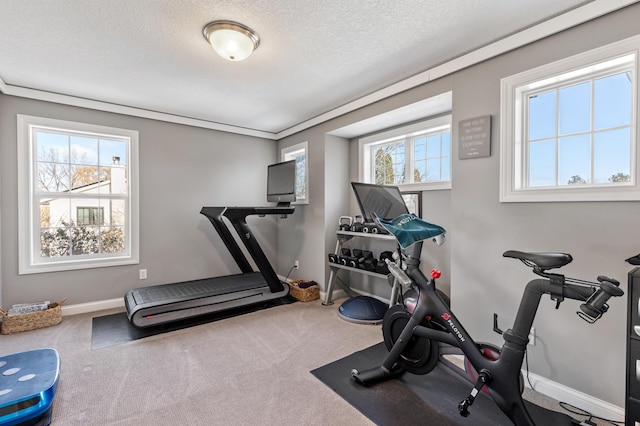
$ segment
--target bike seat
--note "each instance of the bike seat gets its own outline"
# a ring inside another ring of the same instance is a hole
[[[536,266],[544,270],[549,269],[558,268],[568,264],[573,260],[571,255],[567,253],[553,252],[533,253],[510,250],[503,253],[504,258],[505,257],[513,258],[532,263]]]

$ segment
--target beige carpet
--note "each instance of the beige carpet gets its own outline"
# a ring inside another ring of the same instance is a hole
[[[53,425],[348,425],[371,425],[370,421],[312,375],[309,371],[382,341],[380,326],[359,325],[346,322],[337,317],[339,301],[327,308],[318,301],[280,306],[219,321],[91,351],[92,317],[118,312],[113,310],[67,317],[58,326],[11,335],[0,335],[0,355],[48,346],[58,351],[61,359],[60,383],[54,403]]]
[[[338,318],[336,313],[339,303],[328,308],[315,301],[283,306],[92,351],[91,346],[91,317],[116,312],[112,311],[66,317],[58,326],[11,335],[0,336],[0,350],[2,354],[49,346],[58,350],[61,360],[60,384],[54,402],[53,425],[64,425],[303,425],[367,425],[372,423],[308,372],[313,369],[381,341],[380,327],[350,324]]]

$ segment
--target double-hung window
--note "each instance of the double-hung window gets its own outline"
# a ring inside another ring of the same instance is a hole
[[[23,274],[138,263],[137,162],[138,133],[134,131],[45,118],[18,115],[19,223],[19,273]]]
[[[640,37],[630,39],[506,78],[502,80],[501,143],[501,201],[567,201],[634,200],[640,199],[638,167],[637,116],[637,68]]]
[[[363,182],[381,184],[397,185],[407,190],[447,189],[451,187],[451,115],[446,115],[359,139],[360,161],[360,178]]]
[[[303,142],[281,150],[281,157],[282,161],[296,160],[296,200],[295,204],[309,204],[309,191],[308,168],[308,142]]]

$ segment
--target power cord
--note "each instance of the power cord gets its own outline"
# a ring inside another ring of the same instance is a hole
[[[284,281],[286,282],[284,283],[288,283],[288,280],[289,276],[294,269],[296,269],[296,265],[292,266],[290,270],[288,272],[286,276]]]
[[[624,424],[624,422],[618,421],[613,420],[600,417],[594,415],[585,410],[568,403],[564,402],[559,402],[560,407],[569,412],[576,415],[585,416],[589,419],[584,420],[582,424],[595,426],[597,424],[592,421],[594,419],[603,421],[613,425],[619,425]]]
[[[624,424],[624,422],[608,419],[596,416],[585,410],[563,401],[559,401],[560,407],[569,412],[575,415],[578,415],[588,417],[587,420],[582,421],[581,425],[596,426],[596,424],[592,420],[594,419],[601,420],[610,424],[615,425],[620,425]],[[528,351],[525,350],[525,365],[527,382],[528,382],[531,389],[535,390],[532,384],[529,376],[528,355]]]
[[[528,355],[528,350],[525,349],[525,362],[526,378],[531,390],[535,390],[533,385],[531,382],[529,375]]]

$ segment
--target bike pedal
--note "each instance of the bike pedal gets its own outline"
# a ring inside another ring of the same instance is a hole
[[[460,402],[458,406],[459,414],[463,417],[468,417],[470,413],[467,408],[471,405],[470,400],[466,399],[461,402]]]

